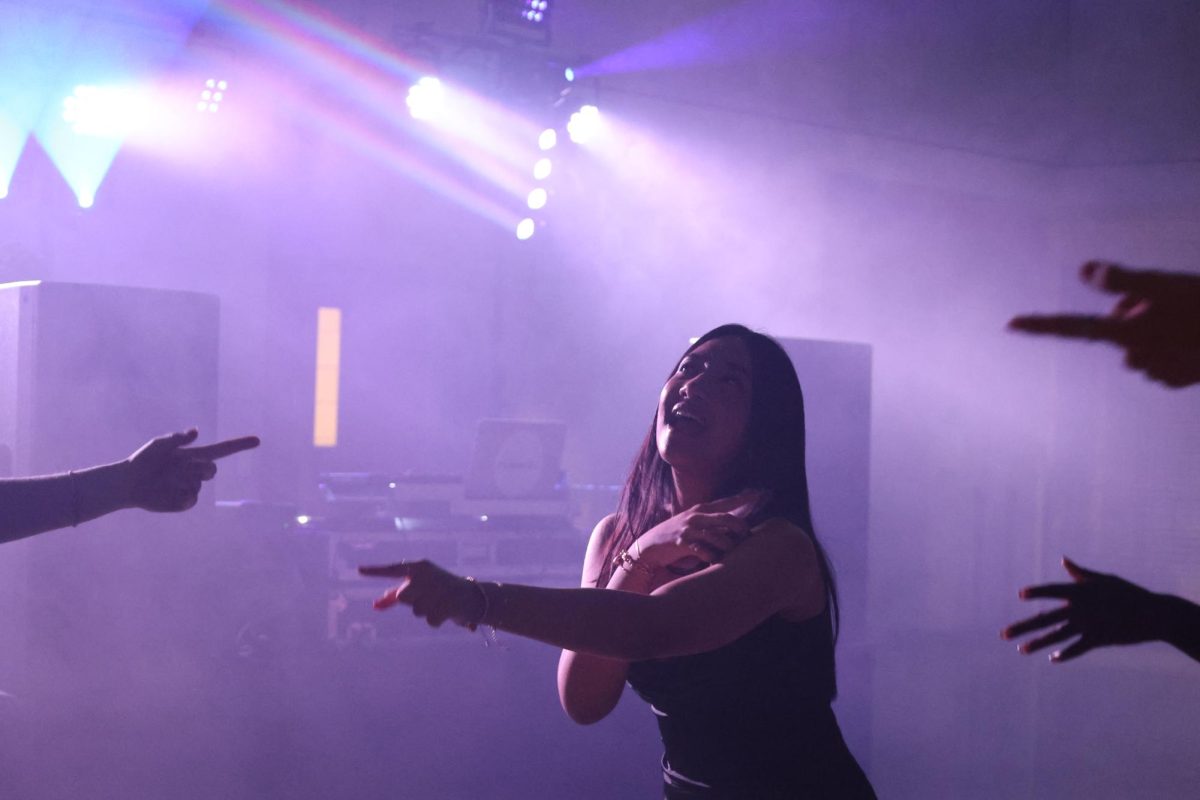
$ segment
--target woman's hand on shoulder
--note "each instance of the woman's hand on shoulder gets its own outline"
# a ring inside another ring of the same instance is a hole
[[[782,614],[788,621],[799,622],[817,615],[824,607],[825,586],[814,545],[806,532],[786,519],[772,518],[760,524],[719,562],[692,574],[674,579],[657,589],[652,595],[661,602],[647,612],[650,646],[643,658],[661,658],[705,652],[728,644],[776,614]]]
[[[717,562],[744,540],[751,532],[746,519],[768,499],[770,493],[756,489],[749,489],[732,496],[693,506],[665,520],[647,531],[633,543],[630,555],[653,569],[688,569]]]

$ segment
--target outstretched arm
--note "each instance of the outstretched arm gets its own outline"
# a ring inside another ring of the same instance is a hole
[[[1081,266],[1080,277],[1084,282],[1102,291],[1120,296],[1107,315],[1059,314],[1034,314],[1017,316],[1009,322],[1009,328],[1022,332],[1113,343],[1125,351],[1125,362],[1129,368],[1145,372],[1147,376],[1168,386],[1178,388],[1200,383],[1200,275],[1184,273],[1133,269],[1105,261],[1090,261]]]
[[[1159,640],[1170,644],[1200,662],[1200,606],[1178,597],[1154,593],[1117,576],[1090,571],[1065,558],[1062,563],[1074,582],[1033,586],[1021,590],[1022,599],[1054,598],[1065,601],[1065,605],[1012,624],[1001,633],[1003,638],[1012,639],[1037,631],[1051,630],[1020,645],[1021,652],[1030,653],[1070,639],[1075,640],[1049,657],[1053,661],[1068,661],[1097,647],[1130,644]]]
[[[255,437],[245,437],[197,447],[187,447],[198,437],[195,429],[157,438],[145,444],[125,460],[59,475],[0,480],[0,542],[14,540],[57,528],[76,525],[121,509],[137,507],[153,511],[183,511],[195,505],[201,484],[216,474],[215,460],[257,446],[260,441]]]
[[[7,542],[46,531],[78,524],[126,507],[128,488],[127,466],[124,461],[59,475],[0,480],[0,541]]]
[[[381,609],[400,603],[411,606],[414,614],[437,626],[448,619],[464,625],[484,624],[576,652],[628,661],[686,655],[715,649],[734,640],[779,611],[792,611],[797,619],[815,616],[824,607],[824,587],[812,542],[804,532],[779,519],[762,526],[724,558],[693,574],[670,581],[647,595],[603,589],[553,589],[527,586],[474,583],[453,575],[425,561],[359,569],[363,574],[404,580],[375,603]]]

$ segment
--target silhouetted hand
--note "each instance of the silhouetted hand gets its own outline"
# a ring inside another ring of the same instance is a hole
[[[1074,583],[1046,584],[1023,588],[1019,594],[1022,599],[1060,599],[1066,601],[1065,605],[1010,625],[1002,633],[1003,639],[1011,639],[1055,626],[1052,630],[1020,645],[1020,651],[1027,654],[1072,638],[1079,637],[1066,647],[1051,654],[1051,661],[1066,661],[1079,656],[1097,647],[1138,643],[1162,638],[1160,627],[1162,597],[1122,578],[1085,569],[1064,557],[1063,564]]]
[[[1108,315],[1055,314],[1018,316],[1009,321],[1009,328],[1019,331],[1079,339],[1108,341],[1126,350],[1125,363],[1129,368],[1145,372],[1149,377],[1176,389],[1200,382],[1200,275],[1128,268],[1106,261],[1088,261],[1081,269],[1081,279],[1100,290],[1121,295]]]
[[[213,478],[217,471],[215,460],[259,446],[259,438],[251,436],[228,440],[204,446],[186,447],[197,439],[198,432],[194,429],[185,432],[172,434],[152,439],[127,458],[129,505],[157,512],[184,511],[195,505],[202,483]]]
[[[375,610],[384,610],[398,604],[410,605],[414,615],[425,619],[431,627],[438,627],[448,620],[473,630],[482,622],[487,606],[487,600],[481,588],[468,579],[453,574],[426,560],[359,567],[359,573],[365,576],[402,579],[401,583],[383,594],[373,603]]]

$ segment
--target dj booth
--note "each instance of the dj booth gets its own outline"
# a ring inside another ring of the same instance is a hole
[[[391,615],[380,617],[370,605],[387,584],[377,579],[364,578],[357,573],[358,566],[427,559],[454,573],[498,581],[548,586],[577,586],[586,539],[570,521],[573,506],[557,472],[562,430],[557,423],[487,420],[482,423],[471,470],[465,478],[434,476],[386,476],[358,473],[334,473],[321,476],[323,503],[320,515],[300,514],[288,528],[303,556],[302,571],[308,588],[326,598],[320,636],[339,644],[357,643],[369,646],[400,638],[405,640],[442,634],[423,626],[397,625]],[[510,444],[516,440],[526,440],[518,454]]]
[[[555,586],[570,586],[577,582],[585,543],[571,522],[571,504],[561,465],[566,426],[559,422],[490,419],[479,422],[471,461],[465,476],[407,475],[391,476],[366,473],[328,473],[320,476],[320,507],[297,516],[290,530],[307,556],[304,572],[309,588],[327,598],[321,634],[334,642],[374,644],[400,635],[408,639],[422,631],[410,625],[401,627],[373,612],[371,602],[384,588],[380,579],[363,579],[357,572],[358,566],[427,559],[457,574],[476,575],[492,580]]]

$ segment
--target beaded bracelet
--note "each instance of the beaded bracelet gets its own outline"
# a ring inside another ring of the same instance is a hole
[[[653,576],[654,572],[649,566],[639,560],[633,558],[626,549],[621,549],[613,558],[612,565],[614,569],[620,568],[627,572],[631,573],[639,571],[648,576]]]

